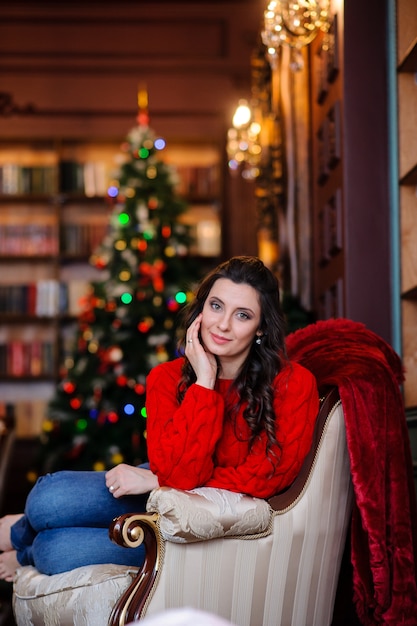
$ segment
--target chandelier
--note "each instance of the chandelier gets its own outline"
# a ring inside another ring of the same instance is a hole
[[[260,141],[261,125],[254,119],[254,115],[247,101],[243,99],[240,99],[233,118],[233,127],[228,130],[227,139],[227,146],[228,162],[229,168],[233,171],[241,170],[242,177],[249,180],[255,179],[259,173],[259,167],[261,155],[261,145]]]
[[[302,47],[309,44],[317,35],[319,31],[328,32],[330,25],[330,0],[270,0],[264,13],[264,29],[262,33],[262,41],[267,48],[270,64],[274,63],[279,47],[283,45],[289,46],[297,56]]]

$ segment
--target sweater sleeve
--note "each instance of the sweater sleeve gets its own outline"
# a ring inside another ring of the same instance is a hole
[[[185,490],[204,485],[213,473],[213,459],[215,448],[222,431],[224,411],[224,402],[222,396],[215,391],[193,384],[186,392],[180,406],[176,399],[177,385],[180,373],[178,361],[161,364],[152,370],[147,379],[147,440],[150,469],[158,476],[159,484]]]
[[[273,447],[272,452],[276,455],[271,457],[266,454],[266,437],[265,432],[256,440],[242,463],[234,467],[225,465],[215,467],[211,477],[204,486],[222,488],[259,497],[268,498],[291,484],[300,470],[304,459],[311,446],[314,426],[318,412],[319,402],[317,387],[314,376],[306,369],[294,363],[277,376],[274,383],[275,391],[274,405],[276,416],[276,438],[281,447]]]

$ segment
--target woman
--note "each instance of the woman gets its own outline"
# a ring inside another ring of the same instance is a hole
[[[288,361],[285,352],[284,318],[280,307],[278,281],[259,259],[254,257],[234,257],[216,268],[202,281],[191,304],[185,309],[184,326],[186,331],[181,341],[184,356],[157,366],[149,375],[147,381],[148,446],[149,468],[121,464],[107,472],[58,472],[40,478],[28,496],[24,516],[5,516],[0,523],[0,577],[11,581],[18,565],[32,564],[41,572],[51,574],[94,563],[140,564],[143,558],[142,548],[127,550],[113,544],[108,540],[107,528],[114,517],[123,513],[145,509],[147,495],[152,489],[165,485],[187,490],[202,486],[223,488],[260,497],[268,497],[289,485],[297,474],[311,444],[315,419],[318,411],[318,394],[314,376],[299,365]]]

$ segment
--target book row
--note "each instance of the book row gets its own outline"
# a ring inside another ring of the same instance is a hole
[[[0,254],[14,256],[31,256],[56,255],[59,251],[59,243],[64,254],[84,256],[88,256],[102,241],[108,231],[108,224],[96,224],[83,223],[79,224],[66,224],[61,231],[61,241],[59,242],[56,233],[56,227],[50,224],[0,224]]]
[[[82,163],[72,160],[63,160],[56,166],[23,166],[11,163],[0,165],[0,194],[8,195],[31,194],[42,194],[51,195],[58,192],[65,193],[83,194],[88,197],[99,197],[106,196],[111,174],[104,162],[88,162]],[[217,165],[208,166],[179,166],[175,168],[179,177],[178,192],[185,195],[212,196],[219,192],[219,174]]]
[[[31,194],[41,194],[51,195],[58,192],[83,194],[89,197],[106,196],[108,183],[105,163],[95,162],[80,163],[73,161],[61,161],[58,166],[23,166],[11,163],[0,166],[0,194],[8,195]]]
[[[93,224],[89,223],[75,224],[68,224],[61,230],[61,249],[64,254],[73,255],[88,256],[100,245],[104,238],[108,233],[110,225],[106,222],[105,224]]]
[[[57,187],[56,178],[56,169],[52,166],[35,166],[29,167],[11,164],[5,164],[0,167],[0,193],[5,194],[50,194],[54,193]]]
[[[0,343],[0,376],[5,377],[40,377],[45,376],[49,377],[54,376],[55,371],[54,352],[54,347],[52,342],[46,341],[33,341],[27,342],[19,340],[13,340],[6,343]]]
[[[24,285],[0,285],[0,314],[10,314],[31,315],[41,317],[50,317],[61,314],[77,315],[81,311],[82,299],[88,289],[88,281],[76,280],[64,283],[54,279],[47,279]]]
[[[30,223],[26,224],[0,224],[0,255],[28,256],[49,255],[57,255],[59,244],[56,234],[56,228],[51,224],[39,224]]]
[[[201,197],[213,197],[219,194],[219,172],[217,166],[214,165],[210,166],[196,166],[192,167],[186,166],[180,166],[176,167],[179,179],[177,190],[179,194],[187,196],[187,195]]]

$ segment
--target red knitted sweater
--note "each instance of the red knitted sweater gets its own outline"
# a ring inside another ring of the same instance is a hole
[[[272,450],[276,456],[266,455],[266,436],[264,432],[249,449],[249,429],[242,415],[243,407],[233,419],[228,408],[237,404],[237,396],[230,380],[218,380],[214,391],[193,383],[187,391],[180,406],[176,399],[177,384],[180,378],[183,358],[158,365],[147,378],[147,443],[151,470],[157,475],[161,486],[169,486],[186,490],[201,486],[217,487],[265,498],[271,496],[286,487],[294,480],[311,445],[314,425],[318,410],[318,393],[314,376],[305,368],[295,363],[288,365],[274,380],[274,406],[276,417],[276,437],[281,447]]]

